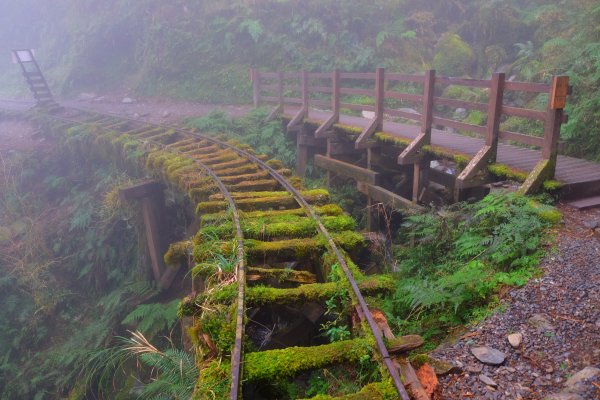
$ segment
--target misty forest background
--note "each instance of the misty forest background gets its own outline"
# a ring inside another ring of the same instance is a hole
[[[320,1],[268,0],[191,1],[127,0],[96,1],[92,0],[23,0],[3,3],[0,14],[0,53],[5,55],[0,63],[0,95],[14,95],[25,89],[17,67],[10,63],[9,52],[14,47],[34,48],[54,90],[59,94],[72,95],[87,90],[130,89],[140,95],[159,95],[209,102],[249,102],[251,98],[248,69],[330,71],[336,67],[346,71],[371,71],[378,66],[397,72],[421,73],[428,68],[436,68],[441,75],[487,77],[494,71],[503,71],[521,81],[548,81],[553,74],[568,74],[575,89],[568,102],[569,123],[562,130],[569,154],[600,160],[600,98],[600,5],[595,0],[377,0],[367,3],[355,0]],[[473,93],[462,93],[467,99]]]
[[[244,0],[202,1],[170,0],[0,0],[0,97],[31,98],[17,65],[11,64],[10,49],[33,48],[52,89],[58,96],[75,97],[84,92],[166,97],[216,103],[251,103],[249,68],[268,70],[371,71],[380,66],[395,72],[418,73],[433,67],[442,75],[488,78],[495,71],[505,72],[510,79],[548,83],[552,75],[569,74],[575,92],[568,99],[569,122],[562,129],[568,154],[600,161],[600,6],[597,0],[372,0]],[[0,188],[0,398],[69,398],[145,398],[191,391],[197,374],[192,356],[180,351],[183,335],[175,311],[188,287],[160,295],[148,279],[140,211],[119,201],[117,188],[144,175],[144,171],[123,171],[80,151],[83,134],[75,130],[56,146],[45,148],[38,154],[1,160]],[[412,299],[410,305],[389,298],[390,321],[403,332],[423,333],[426,338],[444,335],[447,328],[487,315],[488,305],[499,285],[525,284],[539,261],[547,230],[560,216],[540,218],[540,207],[524,199],[511,197],[458,208],[441,219],[430,214],[409,219],[402,235],[418,245],[398,254],[406,279],[396,297]],[[157,381],[152,359],[138,378],[123,370],[135,370],[140,363],[112,358],[120,337],[139,329],[161,349],[170,349],[186,370],[185,379],[171,373],[174,382]],[[284,161],[293,162],[293,154],[275,122],[265,127],[253,114],[241,122],[217,121],[221,130],[255,139],[254,148],[268,143]],[[170,218],[180,238],[190,223],[182,196],[167,190]],[[484,250],[471,245],[484,237],[500,244],[483,259],[472,262]],[[475,102],[480,93],[468,89],[453,91],[452,96]],[[539,108],[545,98],[527,98],[522,105]],[[409,320],[415,305],[431,311]]]

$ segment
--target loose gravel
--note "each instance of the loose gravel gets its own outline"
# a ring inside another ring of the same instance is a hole
[[[542,399],[563,389],[568,378],[588,366],[600,366],[600,230],[594,222],[600,220],[600,208],[580,212],[566,205],[559,205],[565,222],[559,229],[556,249],[550,251],[541,264],[543,277],[531,280],[525,287],[510,290],[504,301],[506,310],[495,314],[463,336],[458,342],[441,347],[433,352],[431,356],[451,363],[461,368],[462,372],[439,378],[442,389],[441,399]],[[471,348],[477,346],[487,346],[500,351],[506,355],[506,361],[500,366],[484,365],[473,356]],[[587,381],[587,386],[579,395],[584,399],[600,399],[600,377]],[[522,333],[522,341],[519,347],[513,348],[508,341],[508,334]],[[488,377],[497,384],[497,388],[484,384]]]

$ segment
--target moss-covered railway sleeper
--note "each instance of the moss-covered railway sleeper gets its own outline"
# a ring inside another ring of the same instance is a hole
[[[184,192],[196,203],[201,226],[193,240],[172,244],[165,257],[167,264],[182,261],[191,248],[195,265],[193,274],[205,278],[206,290],[182,300],[180,314],[194,317],[194,324],[189,330],[196,348],[201,372],[194,393],[193,399],[217,398],[279,397],[274,385],[333,364],[364,364],[366,359],[379,364],[379,380],[367,382],[355,393],[336,393],[346,398],[366,398],[373,399],[400,398],[408,400],[409,396],[400,377],[398,367],[388,352],[382,333],[367,304],[369,297],[394,288],[389,277],[382,275],[365,276],[350,258],[364,246],[364,238],[354,231],[354,221],[330,201],[326,190],[306,190],[297,178],[287,179],[292,174],[278,161],[255,153],[246,146],[187,130],[74,109],[66,109],[54,114],[37,111],[26,112],[23,116],[39,124],[51,133],[62,136],[62,142],[92,156],[112,157],[123,163],[139,167]],[[353,314],[358,316],[354,327],[341,338],[327,340],[317,333],[322,325],[334,327],[337,320],[350,321]],[[331,305],[340,301],[342,310],[333,321]]]

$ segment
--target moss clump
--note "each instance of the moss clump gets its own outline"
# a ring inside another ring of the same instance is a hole
[[[265,286],[255,286],[246,289],[246,299],[249,307],[259,306],[269,304],[294,304],[315,301],[320,302],[325,301],[340,291],[340,281],[334,282],[308,284],[302,285],[296,288],[286,288],[284,289]],[[230,303],[237,297],[237,285],[229,285],[209,294],[203,293],[194,298],[186,298],[181,304],[180,309],[183,315],[193,315],[198,308],[197,304],[201,304],[208,299],[213,302],[223,302]],[[358,282],[359,288],[364,295],[375,294],[383,292],[389,293],[395,290],[394,282],[393,278],[388,275],[374,275],[365,278]]]
[[[164,261],[166,265],[173,265],[178,264],[187,260],[193,247],[192,241],[183,241],[179,242],[170,244],[168,249],[164,256]]]
[[[265,179],[261,180],[251,180],[239,183],[232,185],[228,188],[232,191],[243,191],[247,190],[268,191],[274,190],[280,187],[279,183],[273,179]]]
[[[395,145],[402,148],[407,147],[412,141],[411,139],[396,136],[383,132],[376,132],[374,135],[374,139],[378,142],[383,143],[387,143]]]
[[[226,399],[231,383],[230,374],[230,363],[220,360],[215,360],[207,364],[201,366],[200,373],[192,398],[194,400],[205,400]]]
[[[285,191],[254,191],[252,192],[245,192],[231,193],[231,195],[234,199],[253,198],[262,198],[285,197],[291,197],[291,194]],[[324,189],[315,189],[311,190],[303,191],[300,194],[304,197],[316,198],[329,199],[329,192]],[[223,194],[217,194],[210,197],[210,200],[219,200],[223,198]]]
[[[514,180],[518,182],[523,182],[528,178],[528,174],[524,172],[510,167],[504,164],[499,164],[495,163],[497,164],[492,164],[488,165],[488,171],[498,178],[509,179]]]
[[[363,129],[359,127],[358,127],[338,123],[334,124],[332,128],[335,133],[347,136],[352,139],[356,139],[362,133]]]
[[[316,281],[316,277],[313,273],[306,271],[298,271],[290,269],[269,268],[249,267],[247,273],[247,280],[252,281],[262,281],[272,279],[281,282],[288,282],[304,284],[315,283]],[[254,276],[252,279],[249,277]]]
[[[292,215],[297,216],[302,216],[306,215],[306,211],[302,208],[293,208],[295,209],[282,210],[254,211],[240,212],[240,218],[242,219],[266,218],[271,217]],[[314,206],[313,209],[319,216],[338,216],[344,213],[341,207],[335,204],[327,204],[323,206]],[[203,223],[210,223],[222,220],[225,213],[206,214],[202,215],[202,219]]]
[[[388,379],[382,382],[377,382],[366,385],[361,388],[359,392],[345,395],[337,397],[333,397],[328,395],[320,395],[310,398],[310,400],[393,400],[398,398],[397,392],[391,380]]]
[[[247,353],[245,357],[244,370],[244,379],[249,381],[260,380],[274,380],[293,376],[302,371],[310,370],[337,363],[350,362],[357,362],[361,357],[370,355],[373,351],[365,339],[355,339],[332,343],[327,345],[308,347],[292,347],[284,349],[259,352]]]
[[[250,211],[274,209],[284,209],[297,207],[298,205],[295,199],[288,194],[269,197],[253,197],[247,198],[247,193],[240,193],[239,196],[245,196],[246,198],[240,198],[236,199],[236,204],[237,208],[243,211]],[[213,201],[202,202],[197,205],[196,213],[213,213],[226,210],[227,205],[226,201],[221,200],[211,200]],[[307,193],[302,197],[310,204],[323,205],[329,201],[328,196],[324,196],[320,191],[315,193]],[[223,195],[216,194],[214,198],[218,198]]]
[[[562,182],[554,180],[546,180],[543,184],[544,191],[545,190],[549,192],[554,192],[560,190],[564,185]]]

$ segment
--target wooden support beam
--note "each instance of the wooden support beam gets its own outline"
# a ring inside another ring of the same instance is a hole
[[[146,239],[152,267],[153,276],[160,290],[165,290],[170,286],[179,269],[179,265],[175,266],[166,266],[163,258],[166,248],[161,234],[162,223],[160,216],[164,214],[164,198],[162,185],[158,182],[153,180],[148,180],[119,190],[119,196],[125,201],[140,200],[142,205],[143,217],[146,234]]]
[[[384,101],[385,97],[385,72],[384,68],[377,68],[375,76],[375,117],[367,127],[363,131],[356,140],[355,145],[356,149],[363,149],[368,147],[368,142],[375,132],[383,130]]]
[[[337,174],[352,178],[359,182],[363,182],[371,184],[376,184],[378,180],[379,174],[376,172],[363,168],[339,160],[316,154],[314,160],[315,166],[334,172]]]
[[[260,76],[259,72],[255,69],[251,69],[250,71],[250,75],[253,89],[253,101],[254,107],[259,107],[260,105]]]
[[[297,140],[296,171],[296,175],[300,176],[304,176],[306,169],[308,161],[308,147],[300,143],[304,140],[300,138],[306,135],[302,127],[298,135]]]
[[[386,206],[395,209],[406,209],[418,211],[424,211],[424,207],[413,203],[411,200],[404,198],[382,187],[360,182],[357,185],[357,189],[362,193],[368,196],[372,199],[382,203]]]
[[[398,156],[398,163],[401,165],[405,165],[417,162],[419,158],[419,151],[421,150],[422,146],[431,144],[431,132],[433,116],[435,81],[435,70],[428,70],[425,75],[423,87],[423,111],[421,115],[421,132],[402,153]]]
[[[340,108],[340,73],[339,69],[335,69],[332,74],[332,107],[333,115],[326,121],[322,125],[318,127],[314,134],[316,138],[326,137],[326,133],[334,124],[339,122]]]
[[[298,136],[298,144],[310,147],[316,147],[325,148],[326,146],[326,139],[324,138],[316,138],[308,134],[303,134]]]

